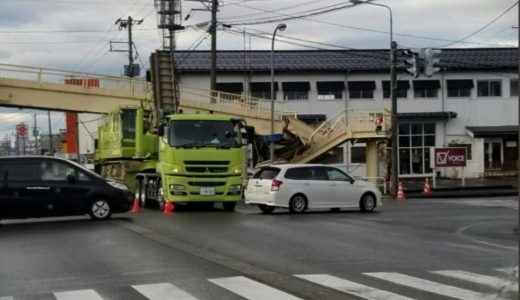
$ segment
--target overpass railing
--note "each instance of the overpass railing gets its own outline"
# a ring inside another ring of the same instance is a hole
[[[35,82],[42,86],[46,84],[63,85],[63,89],[73,88],[76,92],[79,90],[86,93],[94,93],[104,91],[111,91],[123,96],[134,98],[145,98],[151,92],[150,84],[141,78],[130,78],[115,76],[111,76],[53,69],[22,66],[6,64],[0,64],[0,79],[6,79],[21,80]]]

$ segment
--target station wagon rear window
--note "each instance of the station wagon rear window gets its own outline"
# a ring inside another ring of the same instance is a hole
[[[264,168],[259,171],[255,174],[254,174],[253,178],[258,179],[273,179],[279,174],[280,170],[280,169],[272,167],[268,167],[270,168]]]

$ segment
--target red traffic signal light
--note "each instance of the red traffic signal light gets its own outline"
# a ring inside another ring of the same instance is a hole
[[[381,131],[382,131],[383,121],[383,117],[381,116],[376,116],[374,120],[374,130],[377,134],[378,133]]]

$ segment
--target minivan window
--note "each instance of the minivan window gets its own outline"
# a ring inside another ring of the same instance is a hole
[[[313,176],[312,175],[313,173],[310,167],[299,167],[297,168],[291,168],[287,170],[285,174],[285,178],[295,180],[311,180]]]
[[[16,163],[18,162],[13,162],[9,163],[0,163],[0,180],[6,180],[4,179],[15,181],[29,181],[34,180],[39,177],[39,172],[34,168],[34,164],[30,162]]]
[[[280,169],[270,167],[272,168],[264,168],[258,171],[253,177],[253,178],[258,179],[273,179],[277,176],[280,171]]]
[[[53,161],[40,161],[41,178],[42,180],[57,181],[66,181],[68,175],[76,175],[74,168],[61,162]]]

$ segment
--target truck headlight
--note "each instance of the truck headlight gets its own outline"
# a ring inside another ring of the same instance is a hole
[[[230,191],[241,191],[242,189],[242,185],[240,184],[232,184],[234,185],[230,185],[229,190]]]
[[[175,191],[184,191],[185,189],[184,185],[175,184],[171,184],[170,186],[170,190]]]

